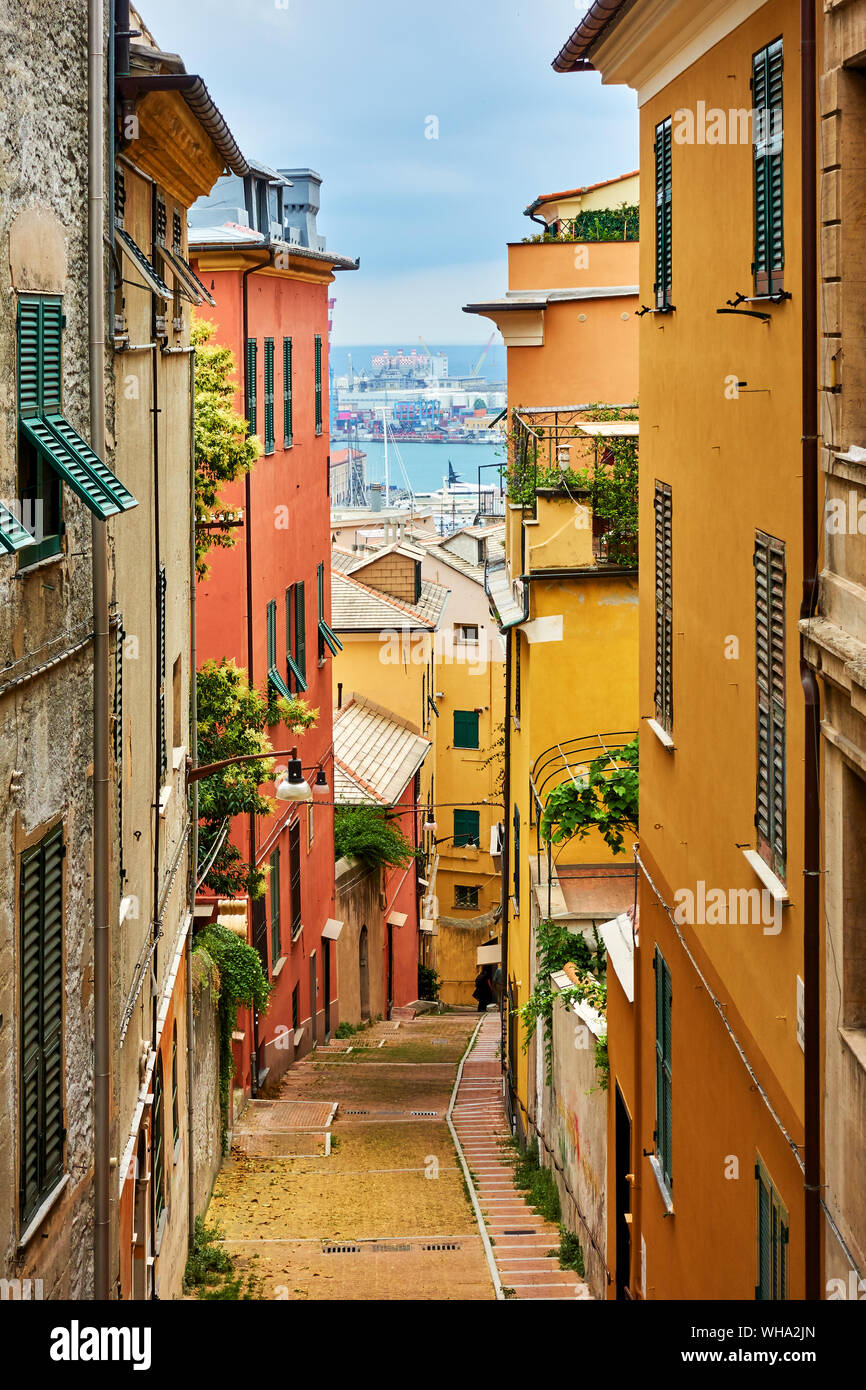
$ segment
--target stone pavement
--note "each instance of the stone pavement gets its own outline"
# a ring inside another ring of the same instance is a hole
[[[559,1229],[532,1211],[521,1192],[514,1187],[512,1166],[502,1147],[510,1136],[504,1111],[499,1053],[500,1018],[491,1012],[484,1020],[476,1044],[465,1063],[451,1118],[470,1169],[491,1242],[501,1284],[507,1297],[522,1299],[591,1299],[588,1286],[574,1271],[560,1269],[558,1261]]]

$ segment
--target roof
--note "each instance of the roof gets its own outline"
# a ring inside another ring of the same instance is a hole
[[[525,215],[530,215],[541,206],[549,202],[580,196],[599,189],[611,186],[629,179],[639,176],[639,169],[600,182],[551,193],[539,195],[525,210]]]
[[[221,155],[227,168],[241,177],[249,173],[249,166],[221,113],[214,102],[205,84],[200,77],[180,71],[153,73],[138,71],[117,78],[118,91],[125,97],[145,95],[152,91],[178,91]],[[164,55],[157,51],[145,51],[142,46],[136,55],[156,66],[163,62],[182,65],[175,55]]]
[[[347,462],[351,456],[357,459],[362,459],[367,456],[363,451],[354,447],[350,448],[332,450],[330,456],[331,466]]]
[[[588,55],[597,43],[603,39],[633,0],[593,0],[584,17],[553,61],[552,66],[556,72],[564,72],[594,70],[594,66]]]
[[[463,311],[469,313],[516,311],[531,309],[546,309],[549,305],[559,302],[638,296],[640,287],[636,285],[578,287],[533,291],[508,291],[505,297],[480,303],[474,303],[463,306]],[[630,243],[609,243],[614,244],[634,244]]]
[[[359,269],[360,260],[284,242],[271,241],[261,233],[233,222],[213,226],[190,228],[188,234],[189,248],[199,251],[231,245],[247,247],[259,246],[274,251],[282,257],[288,256],[314,260],[331,265],[334,269],[347,270]]]
[[[353,576],[332,568],[331,625],[336,632],[374,632],[382,630],[436,630],[447,601],[449,590],[430,581],[422,581],[420,599],[417,605],[403,602],[361,582]]]
[[[334,800],[340,804],[370,804],[390,807],[399,800],[432,747],[431,741],[419,734],[413,726],[393,713],[361,696],[353,696],[347,705],[334,713]]]

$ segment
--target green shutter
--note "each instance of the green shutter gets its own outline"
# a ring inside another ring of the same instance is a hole
[[[752,86],[752,105],[754,113],[753,170],[755,223],[754,262],[755,292],[760,295],[770,295],[783,289],[784,247],[783,45],[780,39],[753,55]]]
[[[307,689],[305,671],[298,660],[298,629],[303,627],[304,618],[303,609],[303,585],[294,584],[288,587],[285,592],[286,640],[287,665],[290,685],[294,682],[296,691],[302,692]],[[302,608],[295,613],[294,626],[294,641],[293,634],[292,609],[300,602]],[[301,591],[300,599],[298,595],[299,586]]]
[[[165,1206],[164,1181],[164,1124],[163,1105],[164,1093],[162,1059],[158,1053],[154,1070],[153,1091],[151,1143],[152,1161],[152,1178],[154,1198],[154,1209],[155,1223],[158,1228]]]
[[[343,648],[342,644],[327,622],[324,616],[324,563],[319,563],[317,573],[318,609],[318,653],[320,662],[324,660],[326,645],[335,657]]]
[[[160,779],[163,783],[167,777],[168,765],[166,729],[166,604],[167,574],[166,567],[163,563],[159,569],[157,583],[157,668],[159,680],[158,699],[158,742],[157,753]]]
[[[672,493],[669,485],[656,482],[654,498],[655,528],[656,649],[655,654],[655,710],[657,722],[668,732],[672,732],[672,658],[673,640],[672,585]]]
[[[0,545],[6,552],[11,553],[21,550],[34,543],[34,538],[26,529],[12,511],[0,501]]]
[[[656,1005],[656,1152],[666,1184],[672,1191],[672,1036],[671,1023],[672,1001],[672,986],[670,969],[656,946],[654,958]]]
[[[759,848],[763,850],[774,872],[784,879],[786,859],[786,730],[785,647],[785,543],[757,531],[754,557],[756,602],[755,607],[757,714],[756,824]]]
[[[172,1122],[173,1144],[176,1147],[180,1139],[179,1106],[178,1063],[177,1026],[176,1021],[173,1028],[172,1051]]]
[[[306,638],[305,585],[304,581],[300,581],[295,584],[295,637],[294,658],[303,681],[303,688],[307,689],[306,672]]]
[[[104,520],[136,504],[112,473],[60,415],[47,418],[33,417],[20,420],[20,430],[95,515]]]
[[[757,1183],[757,1280],[755,1288],[756,1301],[786,1300],[788,1295],[787,1286],[787,1264],[788,1224],[787,1213],[780,1196],[759,1157],[755,1167],[755,1175]]]
[[[671,302],[672,274],[672,123],[670,117],[656,127],[654,148],[655,156],[656,198],[656,275],[655,287],[656,305],[659,309],[669,307]]]
[[[20,1206],[22,1221],[26,1221],[62,1175],[65,1134],[63,1113],[63,860],[65,852],[61,825],[21,856],[19,887],[21,958]]]
[[[455,710],[453,715],[454,723],[454,736],[453,741],[455,749],[479,749],[479,716],[477,711],[469,711]]]
[[[253,339],[247,339],[246,348],[246,384],[247,400],[246,405],[248,426],[250,435],[256,434],[257,426],[257,341]]]
[[[277,668],[276,641],[276,600],[270,600],[267,606],[267,647],[268,681],[269,689],[286,699],[291,699],[291,693],[285,681]]]
[[[454,810],[454,834],[453,841],[455,847],[464,847],[471,844],[478,847],[480,840],[480,815],[478,811],[460,808]]]
[[[321,434],[323,426],[322,372],[322,339],[318,333],[315,337],[315,417],[316,435]]]
[[[292,378],[292,340],[289,336],[283,339],[283,396],[284,418],[284,448],[292,448],[293,440]]]
[[[275,444],[274,421],[274,340],[267,337],[264,341],[264,390],[265,426],[264,453],[269,454],[274,452]]]
[[[39,300],[21,298],[18,304],[18,409],[19,417],[26,418],[40,414],[41,407],[41,306]]]
[[[271,949],[272,967],[279,960],[281,953],[280,918],[280,855],[279,848],[275,848],[270,860],[271,919]]]
[[[290,880],[290,920],[291,938],[294,942],[302,927],[301,861],[300,838],[300,821],[295,821],[289,828]]]

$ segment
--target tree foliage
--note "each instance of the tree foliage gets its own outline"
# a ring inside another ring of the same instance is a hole
[[[212,548],[233,548],[237,537],[225,521],[220,521],[221,489],[249,471],[261,452],[261,445],[257,437],[248,435],[248,423],[233,409],[236,390],[234,355],[231,350],[212,341],[216,329],[214,323],[199,319],[192,324],[191,341],[195,351],[195,415],[194,419],[195,467],[196,570],[199,580],[206,579],[209,569],[205,557]]]
[[[639,204],[622,204],[617,208],[590,210],[579,213],[574,219],[564,219],[558,235],[548,230],[535,236],[524,238],[524,242],[584,242],[637,241],[639,237]]]
[[[223,1127],[223,1146],[225,1150],[230,1090],[234,1074],[234,1063],[232,1051],[232,1034],[236,1025],[238,1007],[242,1005],[262,1013],[266,1010],[272,988],[265,975],[259,953],[232,930],[218,923],[212,923],[196,936],[193,948],[206,954],[214,964],[219,979],[217,1001],[220,1043],[220,1096]]]
[[[404,867],[416,856],[417,851],[403,833],[395,818],[382,809],[368,805],[338,807],[336,811],[334,823],[335,857],[356,857],[371,868],[387,866]]]
[[[638,825],[638,738],[613,754],[604,753],[591,761],[584,776],[574,781],[570,780],[555,787],[547,798],[540,829],[542,837],[551,844],[559,844],[571,838],[584,839],[594,828],[599,831],[609,848],[615,853],[623,852],[625,832],[636,832]]]
[[[565,924],[546,919],[539,922],[536,928],[536,953],[537,971],[532,993],[518,1011],[525,1030],[522,1048],[526,1050],[540,1020],[545,1023],[544,1042],[547,1080],[552,1078],[552,1024],[553,1010],[557,996],[567,1005],[581,999],[603,1014],[606,1005],[605,962],[604,946],[595,930],[595,948],[591,947],[583,936],[570,932]],[[559,991],[552,983],[550,975],[562,971],[567,963],[574,966],[580,982]]]
[[[233,757],[262,754],[252,762],[233,765],[202,779],[199,784],[200,858],[203,863],[209,857],[225,820],[242,814],[271,815],[274,801],[260,793],[260,785],[273,779],[274,762],[269,755],[273,746],[265,729],[279,721],[296,734],[314,726],[318,713],[297,697],[271,699],[249,685],[245,671],[228,660],[206,662],[197,675],[198,763],[209,764]],[[247,893],[256,898],[264,894],[265,874],[244,860],[239,850],[226,840],[204,881],[207,890],[228,896]]]

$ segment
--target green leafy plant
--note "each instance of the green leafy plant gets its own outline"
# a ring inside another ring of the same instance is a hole
[[[212,341],[217,329],[213,323],[202,319],[192,322],[191,342],[194,349],[195,393],[194,431],[195,463],[196,571],[199,580],[205,580],[209,571],[205,557],[212,548],[232,548],[235,544],[235,535],[221,506],[221,489],[249,471],[262,451],[259,439],[248,434],[248,423],[234,409],[236,364],[231,350]]]
[[[418,999],[434,1001],[439,999],[441,984],[441,978],[435,969],[419,961],[418,968]]]
[[[373,805],[337,807],[334,820],[335,857],[356,857],[369,867],[376,868],[388,866],[404,867],[419,854],[403,833],[395,817]]]
[[[557,234],[549,230],[522,240],[526,243],[627,241],[639,241],[639,204],[623,204],[616,208],[585,211],[570,219],[565,219],[559,224],[561,229]]]
[[[231,661],[208,661],[197,674],[198,729],[198,763],[207,765],[229,758],[262,753],[252,762],[233,765],[200,780],[198,805],[200,821],[199,851],[201,862],[207,862],[226,819],[242,814],[271,815],[274,803],[258,789],[273,777],[272,745],[265,729],[277,720],[298,734],[314,725],[319,711],[311,710],[303,699],[277,697],[274,717],[268,699],[248,683],[246,672]],[[259,898],[265,891],[265,873],[246,861],[237,848],[226,839],[205,878],[205,888],[225,896],[244,894]]]
[[[583,1253],[578,1237],[563,1224],[560,1224],[560,1240],[557,1252],[560,1268],[572,1270],[582,1278],[585,1274],[585,1265]]]
[[[542,1166],[538,1160],[535,1142],[529,1141],[524,1148],[513,1139],[504,1146],[504,1156],[511,1162],[513,1169],[513,1180],[515,1188],[528,1194],[526,1199],[531,1208],[549,1222],[559,1224],[561,1217],[561,1206],[558,1188],[552,1169]]]
[[[251,1270],[245,1279],[236,1272],[236,1261],[223,1245],[223,1232],[217,1222],[209,1226],[203,1216],[197,1216],[195,1222],[193,1239],[183,1277],[183,1292],[188,1293],[195,1292],[199,1300],[212,1301],[249,1300],[262,1297],[263,1280]]]
[[[206,954],[218,975],[217,1007],[220,1050],[220,1102],[222,1122],[223,1151],[227,1152],[228,1114],[234,1067],[231,1040],[236,1024],[238,1007],[243,1006],[265,1013],[272,988],[265,975],[259,953],[232,930],[219,924],[210,924],[196,935],[193,951]]]
[[[612,754],[604,753],[590,761],[582,778],[561,783],[552,790],[547,799],[541,821],[540,833],[547,842],[557,845],[571,838],[585,839],[592,829],[598,830],[608,847],[615,853],[623,852],[625,832],[635,833],[638,827],[639,761],[638,738]]]
[[[608,1091],[610,1076],[610,1065],[607,1040],[606,1036],[596,1040],[594,1055],[595,1059],[595,1064],[599,1074],[598,1090]]]
[[[604,947],[596,931],[594,949],[582,936],[571,933],[564,924],[544,918],[536,927],[536,949],[537,971],[534,987],[529,997],[517,1012],[524,1026],[523,1051],[527,1050],[540,1018],[544,1023],[544,1044],[547,1081],[552,1078],[552,1027],[553,1011],[557,998],[567,1005],[578,1000],[588,1003],[602,1013],[606,1004],[606,987],[602,977],[604,969]],[[562,971],[567,964],[574,966],[580,981],[560,991],[552,984],[551,975]]]

